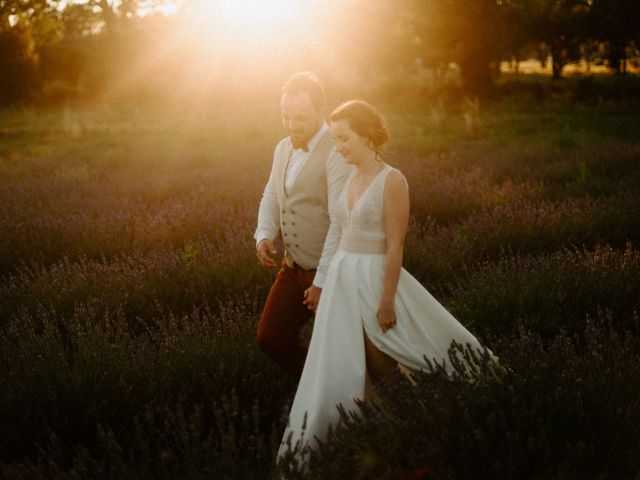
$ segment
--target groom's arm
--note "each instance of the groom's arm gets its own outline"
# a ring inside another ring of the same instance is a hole
[[[254,238],[256,241],[256,248],[259,246],[260,242],[267,239],[273,241],[276,237],[279,231],[280,217],[280,209],[278,203],[275,185],[275,159],[272,168],[269,179],[265,187],[259,208],[258,215],[257,228],[254,234]]]
[[[339,225],[335,217],[335,208],[347,178],[351,172],[353,167],[347,164],[341,155],[334,150],[327,162],[327,187],[328,209],[330,224],[314,279],[313,285],[319,288],[323,287],[329,265],[339,245],[341,233]]]

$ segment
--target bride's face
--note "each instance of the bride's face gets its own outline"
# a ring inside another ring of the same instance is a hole
[[[347,163],[356,165],[371,152],[368,140],[361,136],[351,129],[347,120],[337,120],[331,124],[331,128],[332,136],[336,144],[336,150],[343,156]]]

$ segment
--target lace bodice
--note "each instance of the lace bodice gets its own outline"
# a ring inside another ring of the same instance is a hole
[[[336,207],[336,217],[341,229],[341,238],[340,249],[364,253],[384,253],[386,236],[384,228],[384,188],[386,177],[393,168],[387,165],[381,170],[354,204],[350,211],[348,203],[348,190],[355,172],[353,172],[346,182]]]

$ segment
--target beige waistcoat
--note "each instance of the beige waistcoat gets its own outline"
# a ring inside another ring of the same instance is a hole
[[[285,139],[278,147],[274,164],[275,184],[280,213],[280,229],[285,247],[285,262],[292,267],[294,262],[305,269],[317,268],[329,226],[326,163],[334,148],[334,143],[328,130],[319,140],[313,149],[310,156],[298,174],[291,189],[285,189],[285,178],[286,170],[292,151],[291,142]]]

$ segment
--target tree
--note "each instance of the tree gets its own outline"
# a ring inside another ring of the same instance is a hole
[[[34,23],[37,19],[54,15],[61,0],[33,0],[29,1],[13,0],[0,0],[0,29],[5,30],[11,28],[18,23],[25,25]],[[9,21],[12,17],[13,22]]]
[[[65,39],[76,39],[98,33],[104,25],[103,17],[100,12],[89,3],[71,3],[66,5],[61,14],[61,21]]]
[[[569,62],[580,58],[580,44],[585,38],[585,29],[590,0],[513,0],[513,4],[521,11],[520,16],[523,28],[532,42],[536,43],[549,51],[552,63],[552,74],[554,79],[561,79],[563,67]]]
[[[15,26],[9,29],[0,30],[0,105],[5,106],[28,101],[38,86],[37,67],[37,59],[34,53],[34,44],[29,27]]]
[[[8,105],[28,101],[37,91],[41,84],[38,74],[38,57],[37,50],[40,45],[49,42],[55,41],[59,34],[55,17],[57,12],[56,8],[59,2],[52,0],[35,0],[27,2],[18,0],[0,0],[0,105]]]
[[[596,39],[607,44],[609,65],[617,74],[626,73],[627,61],[626,50],[640,33],[640,2],[636,0],[592,0],[590,15],[590,27]]]
[[[476,94],[481,94],[487,91],[494,79],[500,59],[504,57],[509,48],[511,35],[508,20],[511,13],[511,6],[508,2],[495,0],[412,0],[407,2],[414,13],[413,17],[421,39],[422,55],[428,58],[433,49],[441,56],[444,51],[448,60],[458,64],[463,85],[467,91]]]
[[[87,3],[90,8],[99,13],[102,19],[105,30],[109,32],[126,27],[128,21],[138,17],[139,13],[142,9],[147,10],[151,10],[165,4],[169,3],[169,0],[89,0]]]

